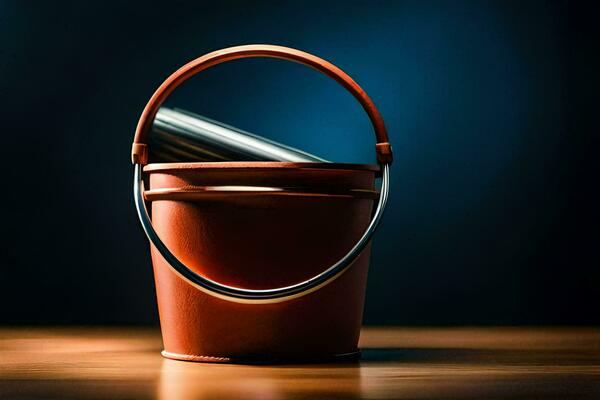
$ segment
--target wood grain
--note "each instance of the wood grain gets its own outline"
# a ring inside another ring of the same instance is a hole
[[[600,329],[596,328],[365,328],[361,336],[362,360],[358,363],[336,364],[263,366],[198,364],[162,359],[159,353],[162,347],[159,330],[155,329],[125,328],[101,328],[11,329],[0,329],[0,399],[298,399],[311,398],[425,399],[510,398],[600,398]]]

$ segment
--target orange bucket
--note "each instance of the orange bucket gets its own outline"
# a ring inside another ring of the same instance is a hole
[[[182,360],[210,362],[265,362],[333,360],[357,355],[365,293],[371,238],[380,220],[388,196],[391,149],[382,119],[370,98],[348,75],[328,62],[307,53],[279,46],[249,45],[220,50],[201,57],[180,68],[161,85],[147,105],[138,124],[132,152],[135,167],[134,196],[141,223],[150,240],[165,357]],[[358,99],[373,123],[378,141],[376,148],[380,166],[326,163],[254,162],[175,163],[147,164],[148,152],[146,141],[155,114],[165,99],[177,86],[196,73],[223,62],[246,57],[270,57],[294,61],[314,68],[338,81]],[[375,177],[383,177],[380,192],[375,191]],[[144,173],[148,175],[149,189],[144,189]],[[151,219],[145,203],[151,203]]]

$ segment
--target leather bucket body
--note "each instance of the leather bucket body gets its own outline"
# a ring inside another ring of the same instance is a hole
[[[253,289],[263,289],[291,285],[317,275],[349,251],[369,225],[376,196],[374,182],[378,167],[364,165],[261,162],[223,162],[225,163],[149,164],[143,170],[149,177],[149,188],[143,195],[151,205],[152,222],[157,233],[175,256],[195,272],[222,284]],[[305,295],[279,302],[244,303],[218,297],[196,288],[180,277],[152,244],[152,255],[165,357],[177,359],[216,362],[296,360],[321,360],[356,354],[363,312],[370,246],[366,247],[347,270],[335,279]]]

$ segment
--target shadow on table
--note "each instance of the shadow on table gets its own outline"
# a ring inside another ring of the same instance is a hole
[[[372,363],[439,364],[449,363],[455,364],[480,364],[501,363],[507,365],[527,365],[538,364],[565,365],[597,365],[598,361],[594,353],[579,349],[543,349],[511,348],[493,349],[479,348],[475,349],[461,348],[367,348],[361,350],[361,356],[360,361],[361,365]]]
[[[494,355],[501,355],[507,351],[472,349],[445,348],[369,348],[361,350],[360,363],[367,363],[393,362],[406,363],[427,363],[449,361],[456,362],[461,360],[466,361],[476,358],[488,357]]]

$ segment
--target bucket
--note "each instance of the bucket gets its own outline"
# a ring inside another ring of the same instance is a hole
[[[370,252],[370,240],[379,222],[387,200],[392,156],[383,120],[368,95],[345,73],[325,60],[295,49],[268,45],[250,45],[228,48],[207,54],[185,65],[170,76],[156,91],[144,109],[137,128],[132,150],[134,169],[134,196],[139,218],[150,241],[164,349],[161,355],[172,359],[207,362],[286,362],[335,360],[357,356]],[[196,73],[223,62],[248,57],[268,57],[293,61],[314,68],[339,82],[360,102],[372,121],[377,138],[376,151],[379,165],[282,162],[192,162],[149,164],[147,140],[154,116],[168,95],[180,84]],[[379,193],[375,188],[375,178],[381,176],[382,181]],[[151,218],[145,203],[151,204]]]

